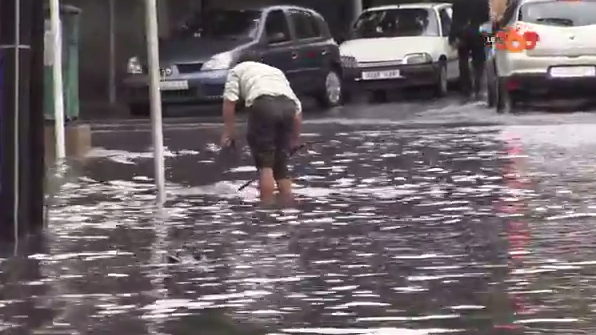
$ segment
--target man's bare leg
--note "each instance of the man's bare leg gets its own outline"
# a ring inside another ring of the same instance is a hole
[[[288,203],[293,201],[292,183],[291,179],[287,178],[285,178],[276,181],[278,188],[280,197],[284,203]]]
[[[275,181],[272,168],[262,168],[260,171],[259,185],[260,191],[260,198],[262,203],[266,205],[275,203],[274,190],[275,192]]]

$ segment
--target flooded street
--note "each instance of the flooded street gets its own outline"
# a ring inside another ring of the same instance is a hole
[[[292,159],[299,203],[296,208],[268,210],[257,207],[255,183],[238,193],[237,188],[255,176],[246,148],[235,157],[220,157],[217,152],[220,125],[173,121],[166,126],[168,202],[164,211],[154,210],[153,161],[147,122],[95,126],[93,151],[86,163],[51,202],[50,219],[45,235],[20,248],[18,256],[5,258],[0,262],[2,334],[207,334],[214,335],[351,334],[402,335],[463,334],[592,334],[596,329],[596,259],[594,217],[596,213],[595,151],[596,113],[497,115],[481,106],[429,106],[387,105],[364,107],[346,107],[344,111],[307,120],[303,129],[308,148]],[[166,256],[176,254],[182,262],[171,263]]]

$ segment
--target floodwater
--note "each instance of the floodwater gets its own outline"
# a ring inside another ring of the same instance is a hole
[[[432,110],[418,120],[415,113],[399,121],[364,119],[350,121],[314,120],[305,126],[305,139],[313,143],[293,161],[300,201],[296,208],[267,210],[257,207],[255,185],[237,193],[237,188],[255,175],[246,152],[223,159],[217,154],[218,126],[175,126],[166,130],[168,201],[163,211],[154,209],[151,151],[148,132],[102,128],[94,134],[95,149],[50,204],[50,222],[45,235],[0,263],[2,282],[0,304],[2,334],[281,334],[371,334],[410,335],[445,334],[591,334],[596,327],[594,320],[596,269],[593,218],[596,214],[594,162],[596,118],[589,113],[564,115],[493,116],[484,110]],[[182,262],[169,263],[167,254],[176,254]]]

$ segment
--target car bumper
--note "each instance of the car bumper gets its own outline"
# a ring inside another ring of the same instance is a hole
[[[168,104],[201,104],[220,103],[222,100],[222,96],[227,75],[227,70],[222,70],[218,71],[211,71],[171,77],[164,81],[186,83],[188,87],[183,89],[161,89],[162,102]],[[149,102],[149,79],[147,75],[132,75],[124,80],[124,85],[126,93],[126,99],[129,104],[141,104]]]
[[[505,85],[512,96],[521,99],[531,97],[542,97],[547,96],[550,98],[575,98],[592,97],[594,94],[594,87],[596,87],[596,77],[557,78],[552,78],[546,74],[516,74],[505,78]]]
[[[362,90],[391,89],[431,85],[437,82],[437,76],[439,68],[439,63],[430,63],[432,64],[400,65],[389,67],[380,67],[358,68],[344,69],[344,87],[349,89]],[[397,78],[370,80],[363,79],[363,72],[389,71],[399,70],[401,76]]]
[[[530,74],[547,74],[550,68],[554,66],[594,66],[596,63],[596,56],[587,55],[575,57],[559,56],[542,56],[536,55],[533,50],[522,53],[515,53],[500,51],[496,51],[494,56],[498,71],[503,76],[507,76]]]

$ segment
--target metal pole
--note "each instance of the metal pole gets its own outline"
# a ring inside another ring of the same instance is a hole
[[[44,63],[45,9],[35,1],[31,9],[31,46],[32,50],[31,54],[30,67],[31,73],[29,83],[30,115],[28,120],[30,132],[29,139],[29,156],[31,172],[29,179],[29,208],[30,216],[29,220],[30,233],[43,228],[44,216],[45,164],[45,142],[44,92],[44,81],[38,78],[43,78],[45,74]]]
[[[159,86],[160,81],[159,66],[158,30],[157,15],[157,4],[156,0],[146,0],[146,30],[148,67],[148,72],[150,81],[149,85],[153,147],[154,153],[154,166],[155,182],[157,190],[157,202],[158,206],[162,206],[165,200],[165,174],[164,157],[163,138],[162,115],[161,93]]]
[[[53,65],[52,63],[53,83],[54,113],[55,129],[56,163],[61,165],[66,157],[65,134],[64,107],[63,81],[62,70],[62,33],[60,15],[60,0],[50,0],[49,3],[52,39],[52,47]]]
[[[115,0],[108,0],[109,12],[109,72],[109,100],[112,105],[116,103],[116,66],[115,59],[116,55],[115,36]]]
[[[351,19],[351,24],[359,17],[362,12],[363,8],[363,4],[362,0],[353,0],[353,16]],[[349,28],[351,29],[351,25]]]
[[[2,59],[0,63],[2,70],[0,84],[0,212],[0,240],[15,242],[21,237],[28,233],[28,224],[31,220],[33,211],[37,212],[40,208],[32,208],[29,197],[30,191],[29,185],[33,182],[31,166],[29,159],[29,150],[31,131],[29,124],[29,119],[31,114],[29,94],[31,55],[31,17],[33,6],[32,0],[5,0],[0,2],[0,52]]]
[[[2,75],[1,90],[2,95],[0,119],[0,147],[1,178],[0,183],[0,226],[1,238],[6,241],[16,242],[22,233],[19,228],[20,186],[20,134],[19,117],[21,98],[21,68],[22,52],[26,48],[20,42],[20,8],[21,4],[19,0],[4,1],[0,3],[0,27],[0,37],[2,57]]]

